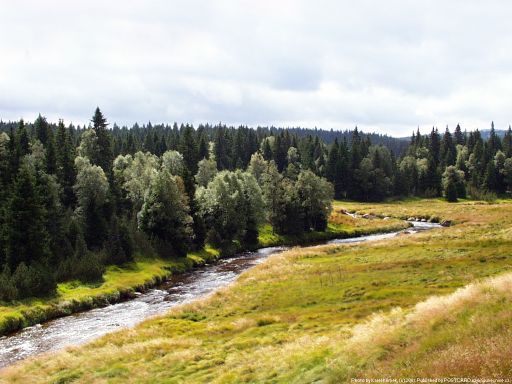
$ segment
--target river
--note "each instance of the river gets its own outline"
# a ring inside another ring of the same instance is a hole
[[[24,329],[11,335],[0,337],[0,367],[5,367],[25,358],[46,352],[59,350],[68,346],[77,345],[90,341],[103,335],[120,329],[133,326],[150,317],[163,314],[171,308],[207,295],[232,282],[244,271],[262,262],[269,256],[284,251],[287,247],[268,247],[252,252],[243,253],[228,259],[222,259],[214,263],[186,273],[175,276],[156,288],[140,294],[134,299],[56,319]],[[414,227],[407,230],[352,238],[331,240],[326,243],[332,244],[351,243],[380,240],[393,237],[404,232],[412,233],[437,227],[439,224],[420,222],[412,222]]]

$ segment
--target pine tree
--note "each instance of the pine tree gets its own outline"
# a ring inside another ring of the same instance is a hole
[[[455,145],[464,145],[465,143],[465,135],[462,133],[461,128],[459,124],[458,123],[454,132]]]
[[[441,148],[439,134],[437,128],[432,128],[429,139],[429,153],[430,159],[432,162],[434,168],[438,167],[440,163],[441,154],[440,153],[440,146]]]
[[[34,122],[34,126],[36,138],[37,139],[46,147],[49,139],[50,137],[51,129],[46,119],[39,114],[35,121]]]
[[[487,164],[483,180],[483,184],[482,185],[483,189],[490,191],[496,191],[498,188],[498,182],[497,171],[495,166],[494,161],[489,161]]]
[[[512,129],[510,125],[509,125],[508,129],[503,139],[503,151],[506,157],[508,158],[512,157]]]
[[[456,150],[455,145],[452,139],[452,136],[447,126],[446,130],[441,143],[440,155],[441,159],[441,163],[443,167],[450,166],[455,164],[456,156]]]
[[[134,154],[136,151],[136,147],[134,138],[133,131],[130,131],[128,135],[127,143],[126,148],[126,153],[130,154]]]
[[[61,119],[58,124],[56,139],[56,146],[58,149],[56,159],[56,175],[63,189],[62,195],[63,193],[62,199],[64,206],[71,207],[75,204],[76,200],[73,190],[73,186],[76,180],[76,171],[74,165],[75,150],[71,141],[69,130],[65,128],[63,121]]]
[[[112,142],[112,138],[110,133],[107,128],[108,124],[105,118],[99,108],[97,107],[93,116],[92,120],[93,128],[96,133],[97,139],[97,143],[99,148],[98,155],[98,159],[90,159],[93,164],[98,165],[104,170],[105,174],[110,175],[112,166],[113,157]]]
[[[494,122],[492,122],[488,141],[487,139],[486,148],[486,162],[493,158],[497,151],[501,149],[501,141],[497,134],[496,134],[494,126]]]
[[[217,162],[217,168],[220,170],[231,169],[231,165],[230,142],[228,135],[227,129],[223,126],[219,126],[216,132],[214,143],[214,149],[215,159]]]
[[[162,156],[168,149],[166,141],[164,135],[162,135],[156,146],[156,155],[158,156]]]
[[[208,159],[209,157],[209,144],[207,139],[205,135],[201,134],[199,142],[198,155],[199,162],[203,159]]]
[[[325,175],[326,175],[326,179],[332,183],[334,183],[336,178],[336,166],[338,161],[339,155],[339,146],[337,138],[336,138],[334,142],[329,149],[327,161]]]
[[[197,173],[198,153],[198,145],[196,141],[194,128],[187,124],[182,130],[180,137],[179,152],[183,155],[184,163],[188,170],[191,175],[195,175]]]
[[[22,157],[30,153],[30,141],[29,136],[24,123],[21,119],[19,126],[16,132],[16,156],[19,162]]]
[[[54,136],[52,131],[49,131],[46,144],[45,146],[46,148],[45,160],[46,172],[49,174],[56,174],[57,170],[57,162],[56,145]]]
[[[263,145],[262,152],[263,158],[267,161],[273,160],[272,159],[272,150],[268,139],[266,140],[264,140]]]
[[[275,138],[273,154],[273,158],[275,162],[279,172],[282,172],[285,168],[287,164],[286,163],[287,148],[285,147],[286,145],[281,134],[277,134]]]
[[[49,255],[49,238],[45,227],[44,212],[36,187],[34,174],[27,164],[23,163],[20,167],[13,189],[13,193],[9,204],[7,222],[6,246],[7,250],[7,259],[11,270],[15,270],[18,265],[23,262],[29,264],[36,261],[45,263]]]

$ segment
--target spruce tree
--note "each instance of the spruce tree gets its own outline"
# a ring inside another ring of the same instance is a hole
[[[503,139],[503,151],[506,157],[508,158],[512,157],[512,129],[510,125],[509,125],[508,129]]]
[[[46,147],[49,139],[50,139],[51,128],[50,128],[48,123],[46,119],[39,114],[35,121],[34,122],[34,127],[36,139],[37,139]]]
[[[41,262],[46,262],[49,255],[49,237],[45,225],[44,210],[38,193],[36,189],[34,173],[26,163],[22,163],[13,187],[13,192],[8,207],[6,225],[6,238],[7,260],[11,270],[15,270],[18,265],[23,262],[29,264],[36,261]]]
[[[263,157],[266,161],[268,161],[272,160],[272,150],[268,139],[265,139],[263,143],[262,153]]]
[[[456,150],[455,145],[453,141],[452,136],[447,126],[444,134],[442,139],[440,151],[441,163],[443,167],[450,166],[455,164],[456,156]]]
[[[462,133],[461,128],[459,124],[458,123],[455,129],[454,134],[455,145],[464,145],[465,143],[465,135]]]
[[[208,141],[205,135],[201,134],[199,142],[198,155],[199,162],[203,159],[208,159],[209,157],[209,146]]]
[[[327,161],[325,174],[328,181],[329,181],[334,184],[336,177],[336,168],[339,156],[339,146],[337,138],[336,138],[334,142],[329,149]]]
[[[54,136],[52,131],[49,131],[48,134],[47,141],[45,145],[46,152],[45,155],[45,161],[46,173],[51,174],[56,174],[57,170],[57,160],[56,145]]]
[[[496,191],[498,188],[498,180],[497,171],[494,162],[492,160],[487,163],[486,169],[484,175],[482,187],[486,190],[489,191]]]
[[[62,201],[65,207],[71,207],[75,204],[76,200],[73,190],[73,185],[75,184],[76,176],[76,171],[74,165],[75,149],[73,146],[68,128],[66,129],[62,120],[60,120],[57,127],[56,146],[58,148],[56,156],[56,174],[59,182],[63,188],[62,195]]]
[[[276,135],[274,143],[273,158],[275,162],[279,172],[282,172],[285,168],[287,164],[286,163],[287,148],[284,146],[286,145],[281,134],[277,134],[279,135]]]
[[[194,128],[190,125],[187,124],[182,130],[180,136],[179,148],[179,152],[183,155],[183,159],[186,167],[191,175],[195,175],[197,172],[197,164],[200,159],[198,159],[198,145],[196,141]]]
[[[217,167],[219,171],[227,169],[231,169],[231,165],[230,142],[226,128],[222,126],[219,126],[216,132],[214,143],[214,149],[215,159],[217,162]]]
[[[96,133],[97,139],[97,143],[99,148],[98,153],[96,159],[90,159],[93,164],[98,165],[103,169],[106,175],[110,175],[111,171],[113,158],[112,141],[111,133],[107,129],[108,125],[107,121],[98,107],[97,107],[91,121],[93,124],[93,128]]]
[[[23,156],[29,154],[30,150],[30,141],[29,136],[24,123],[23,120],[20,120],[19,126],[16,132],[16,156],[19,162]]]

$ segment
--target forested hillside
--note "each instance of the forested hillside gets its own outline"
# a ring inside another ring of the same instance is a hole
[[[440,133],[435,129],[428,135],[414,134],[408,147],[396,153],[380,143],[393,141],[384,136],[362,134],[357,130],[335,134],[329,131],[215,126],[161,125],[126,128],[111,127],[98,107],[88,128],[49,124],[41,115],[32,123],[2,123],[0,138],[0,299],[6,301],[32,296],[51,295],[57,282],[71,280],[94,281],[101,278],[106,265],[124,263],[133,259],[135,252],[157,254],[162,257],[183,256],[190,250],[202,249],[207,242],[227,254],[258,246],[258,233],[263,224],[269,223],[277,234],[300,234],[306,231],[325,231],[333,197],[376,202],[393,196],[445,196],[450,202],[467,196],[490,199],[512,187],[512,133],[510,128],[501,140],[492,127],[487,141],[477,132],[463,133],[460,127]]]

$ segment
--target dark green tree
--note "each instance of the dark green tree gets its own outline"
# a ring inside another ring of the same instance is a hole
[[[465,135],[462,133],[461,128],[459,124],[458,123],[454,132],[454,137],[455,145],[464,145],[465,143]]]
[[[99,148],[97,158],[95,159],[90,159],[93,164],[98,165],[103,169],[106,175],[110,175],[111,173],[113,157],[113,151],[112,146],[113,146],[111,134],[107,129],[108,125],[107,121],[98,107],[97,107],[94,114],[92,118],[93,128],[96,133],[97,139],[97,143]]]
[[[45,225],[44,209],[38,193],[36,189],[34,171],[24,162],[20,168],[13,187],[13,192],[9,204],[7,214],[7,229],[6,238],[7,260],[11,270],[15,270],[21,262],[28,264],[35,262],[46,262],[50,254],[49,245],[49,237]]]
[[[444,134],[442,139],[440,152],[441,159],[441,163],[443,167],[454,165],[456,160],[456,150],[455,145],[453,141],[452,136],[447,126]]]
[[[56,172],[57,178],[62,187],[62,200],[65,207],[73,207],[76,202],[76,198],[73,189],[76,179],[76,171],[74,166],[75,150],[68,130],[66,129],[62,120],[60,120],[58,124],[56,138],[56,146],[58,149],[56,156]]]
[[[505,155],[505,157],[509,158],[512,157],[512,129],[510,125],[509,125],[508,129],[503,139],[503,151]]]

